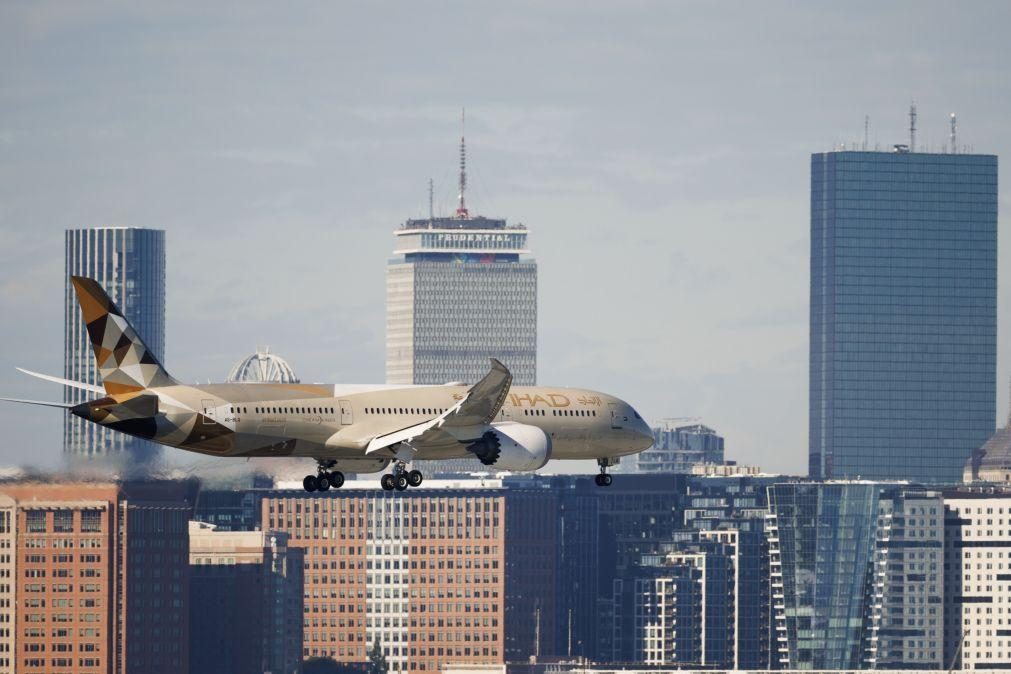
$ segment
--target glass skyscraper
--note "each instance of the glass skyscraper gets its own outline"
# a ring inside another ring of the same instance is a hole
[[[784,669],[858,669],[862,668],[868,591],[873,577],[878,501],[882,485],[866,483],[819,484],[776,484],[769,488],[770,523],[768,527],[771,561],[774,620],[778,641],[778,664]]]
[[[811,155],[811,233],[809,475],[820,478],[906,479],[927,483],[958,482],[968,456],[988,439],[995,427],[997,235],[997,156],[987,155],[910,153],[901,145],[895,153],[844,151]]]
[[[94,354],[77,300],[70,281],[70,276],[84,276],[94,279],[103,286],[146,344],[160,361],[164,360],[165,330],[165,232],[161,230],[120,227],[93,228],[66,230],[65,237],[65,342],[64,375],[67,379],[101,385]],[[117,432],[68,414],[64,422],[64,453],[70,460],[107,457],[127,467],[144,465],[159,455],[158,445]],[[65,387],[64,402],[78,404],[98,396],[87,391]]]

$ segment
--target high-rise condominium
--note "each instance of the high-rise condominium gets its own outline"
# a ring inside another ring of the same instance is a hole
[[[70,281],[71,276],[86,276],[94,279],[102,285],[159,360],[164,360],[165,328],[165,231],[121,226],[67,230],[65,236],[65,331],[64,376],[69,379],[101,386],[94,354],[77,300]],[[134,438],[68,414],[64,422],[64,450],[69,459],[109,456],[128,464],[141,465],[157,456],[157,445]],[[95,394],[67,387],[64,399],[66,403],[79,404],[89,399]]]
[[[997,156],[989,155],[920,153],[898,145],[895,152],[839,151],[811,155],[811,233],[809,473],[816,478],[906,479],[928,483],[959,482],[966,459],[992,434],[995,424],[997,237]]]

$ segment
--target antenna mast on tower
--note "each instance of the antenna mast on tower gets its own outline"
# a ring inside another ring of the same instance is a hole
[[[465,192],[467,183],[466,174],[466,157],[465,134],[465,107],[461,112],[461,131],[460,154],[459,194],[459,202],[457,212],[457,218],[464,219],[468,218],[469,214],[465,202]]]
[[[864,126],[864,137],[863,141],[862,150],[865,151],[868,149],[869,121],[869,115],[865,115]]]
[[[434,182],[432,178],[430,178],[428,187],[429,187],[428,193],[429,201],[429,226],[432,227],[434,222]]]
[[[909,152],[915,152],[916,128],[916,124],[917,112],[915,103],[911,103],[909,114],[910,122],[910,139]]]
[[[956,114],[951,112],[950,119],[950,141],[953,155],[957,153],[956,136]]]

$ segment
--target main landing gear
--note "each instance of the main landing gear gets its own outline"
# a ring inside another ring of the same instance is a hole
[[[338,489],[345,483],[345,477],[343,473],[333,468],[337,465],[335,460],[325,460],[317,459],[317,475],[307,475],[303,480],[303,488],[308,492],[318,491],[323,492],[327,491],[331,488]]]
[[[421,485],[423,481],[423,476],[421,472],[417,470],[413,470],[407,471],[405,464],[399,461],[394,466],[392,473],[384,474],[381,478],[380,482],[383,489],[387,491],[397,490],[398,491],[403,491],[410,487],[417,487]]]
[[[607,458],[596,459],[600,468],[600,473],[595,476],[595,482],[597,486],[604,487],[611,486],[613,480],[613,476],[606,472],[608,467],[616,464],[618,460]]]

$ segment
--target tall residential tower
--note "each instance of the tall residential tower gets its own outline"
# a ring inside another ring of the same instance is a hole
[[[76,297],[70,282],[70,276],[84,276],[92,278],[102,285],[159,360],[164,360],[165,328],[165,232],[161,230],[119,227],[66,230],[65,239],[65,343],[64,376],[68,379],[101,385],[93,351]],[[159,450],[153,443],[134,438],[68,414],[64,422],[64,453],[70,459],[108,457],[126,464],[141,465],[158,456]],[[64,398],[67,403],[80,404],[94,395],[84,390],[66,388]]]
[[[990,155],[921,153],[902,145],[893,152],[839,151],[811,155],[811,278],[810,315],[809,473],[818,478],[906,479],[928,483],[958,483],[967,459],[995,430],[997,236],[997,156]]]

